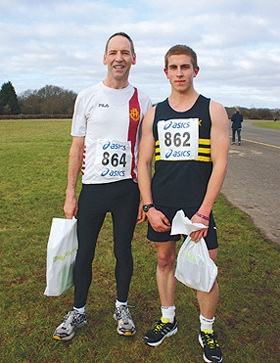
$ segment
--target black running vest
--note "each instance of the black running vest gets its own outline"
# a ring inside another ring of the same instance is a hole
[[[192,207],[199,208],[204,198],[206,192],[209,179],[212,171],[211,148],[210,138],[211,122],[209,108],[210,100],[200,95],[192,108],[185,112],[177,112],[171,108],[167,99],[156,106],[155,117],[153,127],[153,132],[155,140],[155,172],[152,181],[152,193],[154,203],[165,206],[182,207]],[[174,119],[188,119],[191,118],[199,118],[199,134],[198,157],[196,160],[187,160],[177,161],[161,160],[157,123],[162,120],[168,121]]]

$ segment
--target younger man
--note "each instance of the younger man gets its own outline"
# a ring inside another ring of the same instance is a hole
[[[147,112],[143,122],[139,153],[138,170],[138,181],[141,194],[144,204],[143,209],[148,218],[148,239],[154,242],[158,258],[158,263],[156,275],[161,304],[162,316],[153,329],[148,332],[143,339],[149,346],[156,346],[162,343],[164,338],[176,334],[177,330],[174,299],[176,285],[174,261],[176,257],[175,246],[180,236],[170,236],[171,222],[178,209],[183,209],[188,218],[195,223],[203,223],[206,227],[191,234],[192,239],[197,242],[204,236],[208,247],[210,257],[215,261],[217,256],[217,240],[215,223],[212,214],[212,208],[220,190],[226,173],[229,143],[228,124],[228,118],[225,109],[219,104],[198,94],[194,89],[193,80],[197,76],[199,69],[195,52],[187,46],[178,45],[171,48],[165,55],[165,67],[164,71],[171,85],[171,92],[170,97]],[[204,349],[204,362],[221,362],[223,358],[213,328],[214,318],[219,292],[217,281],[215,281],[210,293],[197,291],[197,296],[200,308],[200,326],[199,341]],[[152,160],[155,152],[155,175],[151,178]]]

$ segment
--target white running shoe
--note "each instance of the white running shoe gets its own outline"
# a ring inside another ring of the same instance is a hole
[[[115,312],[113,316],[116,321],[118,322],[118,325],[117,330],[118,334],[126,336],[131,336],[135,334],[136,332],[135,326],[130,314],[130,312],[128,306],[122,305],[120,306],[115,308]]]
[[[83,326],[87,323],[86,316],[85,314],[81,314],[76,310],[72,310],[64,317],[64,321],[58,326],[53,335],[53,338],[57,340],[67,341],[72,339],[74,337],[75,333],[75,329]]]

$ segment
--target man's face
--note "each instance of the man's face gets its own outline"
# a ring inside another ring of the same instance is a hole
[[[118,81],[127,80],[129,75],[130,67],[136,63],[136,55],[133,56],[130,41],[126,37],[119,35],[114,37],[110,40],[108,44],[107,51],[104,55],[103,63],[108,66],[108,77]]]
[[[172,87],[176,90],[180,92],[186,92],[189,88],[193,87],[193,79],[197,74],[199,70],[198,66],[194,71],[193,65],[189,56],[184,54],[178,55],[170,55],[168,62],[168,68],[164,70],[167,77]]]

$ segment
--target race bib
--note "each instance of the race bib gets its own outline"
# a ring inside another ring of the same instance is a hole
[[[160,154],[161,160],[179,161],[182,160],[196,160],[198,157],[199,131],[199,118],[190,118],[188,119],[172,119],[167,121],[163,120],[158,122],[158,134],[159,138]]]
[[[110,141],[98,139],[97,141],[95,162],[94,167],[94,175],[108,179],[120,180],[128,178],[130,176],[132,159],[131,152],[131,145],[129,141],[126,142]]]

